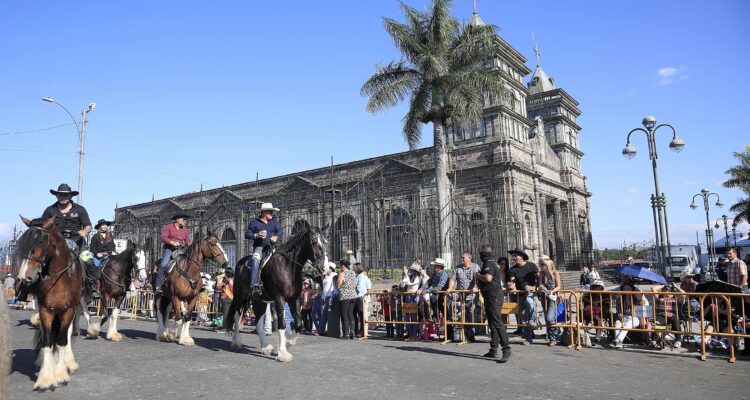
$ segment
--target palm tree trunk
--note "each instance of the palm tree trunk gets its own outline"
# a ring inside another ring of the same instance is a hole
[[[452,222],[451,216],[450,189],[450,185],[447,173],[448,161],[448,156],[445,146],[444,131],[442,123],[438,120],[433,120],[434,152],[436,183],[437,204],[439,219],[439,235],[441,256],[445,261],[448,267],[452,267],[452,253],[450,237]]]

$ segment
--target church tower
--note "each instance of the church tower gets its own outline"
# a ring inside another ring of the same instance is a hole
[[[566,199],[555,200],[545,204],[544,208],[549,219],[543,229],[545,238],[555,238],[554,242],[546,239],[545,248],[553,258],[566,260],[566,264],[574,268],[588,265],[593,261],[590,219],[589,193],[586,187],[586,179],[581,172],[581,159],[584,155],[579,146],[579,135],[581,128],[576,121],[581,112],[578,108],[579,103],[563,89],[555,86],[554,79],[543,70],[540,64],[540,50],[535,43],[536,69],[527,85],[529,94],[526,99],[528,118],[532,120],[541,118],[544,132],[538,132],[557,156],[559,160],[560,183],[565,187]],[[560,239],[568,244],[563,244]]]

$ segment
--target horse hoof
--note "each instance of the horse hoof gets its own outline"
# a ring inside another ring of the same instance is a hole
[[[116,332],[114,333],[112,333],[107,339],[111,341],[118,342],[122,340],[122,335]]]
[[[33,390],[42,393],[50,391],[50,392],[55,390],[55,386],[54,385],[42,386],[36,386],[36,384],[33,388]]]
[[[293,361],[293,357],[291,353],[285,352],[284,353],[280,353],[276,358],[276,361],[284,363],[287,363]]]
[[[262,349],[261,353],[266,356],[270,356],[272,354],[273,350],[273,346],[269,345]]]
[[[230,349],[237,350],[241,350],[245,347],[240,343],[231,342],[230,347]]]
[[[171,341],[169,337],[166,333],[164,333],[162,334],[157,336],[156,340],[160,342],[169,342]]]
[[[189,337],[187,338],[180,338],[179,342],[177,342],[181,345],[186,346],[192,346],[195,344],[193,339]]]
[[[79,366],[77,362],[72,362],[71,364],[67,365],[67,370],[68,368],[69,373],[73,373],[77,371],[79,368]]]
[[[88,340],[93,340],[98,339],[99,336],[98,333],[92,332],[87,332],[86,337],[84,337]]]

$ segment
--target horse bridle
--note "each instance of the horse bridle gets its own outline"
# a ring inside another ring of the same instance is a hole
[[[184,277],[191,285],[194,290],[197,281],[192,279],[187,273],[188,267],[184,270],[181,269],[178,264],[174,266],[180,276]],[[218,246],[218,240],[216,244],[212,244],[207,239],[207,244],[211,252],[211,258],[215,258],[218,256],[214,252],[213,247]],[[185,255],[185,257],[191,264],[194,263],[199,266],[199,273],[202,266],[190,257]],[[199,246],[198,251],[203,252],[200,248],[200,243]]]
[[[312,260],[305,260],[311,262],[315,269],[317,274],[316,276],[323,276],[323,268],[318,266],[318,258],[315,254],[315,251],[313,251],[313,256]],[[300,268],[304,268],[304,264],[300,264],[296,259],[296,257],[289,257],[292,263]],[[313,236],[311,236],[309,242],[314,249],[314,243]],[[315,239],[317,239],[320,234],[316,233]]]

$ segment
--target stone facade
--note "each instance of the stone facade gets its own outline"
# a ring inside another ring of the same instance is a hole
[[[461,251],[467,250],[477,255],[482,243],[491,243],[499,254],[516,247],[524,248],[533,260],[546,253],[564,268],[577,269],[592,262],[588,193],[580,167],[581,152],[579,148],[578,103],[562,89],[556,88],[539,66],[527,86],[523,81],[531,71],[526,65],[526,59],[501,38],[496,37],[502,51],[486,66],[503,70],[508,94],[504,99],[486,99],[484,117],[476,129],[462,130],[449,127],[445,129],[450,156],[451,204],[453,259],[458,260]],[[339,259],[348,248],[354,250],[359,260],[369,267],[395,267],[408,264],[416,255],[427,261],[439,255],[438,226],[432,148],[425,148],[205,191],[191,193],[116,209],[115,235],[142,243],[152,258],[160,256],[159,232],[175,211],[185,211],[194,216],[188,226],[196,235],[206,227],[218,233],[232,261],[251,251],[243,232],[261,202],[271,202],[281,210],[278,215],[287,235],[295,233],[295,223],[303,219],[317,226],[327,225],[332,259]]]

